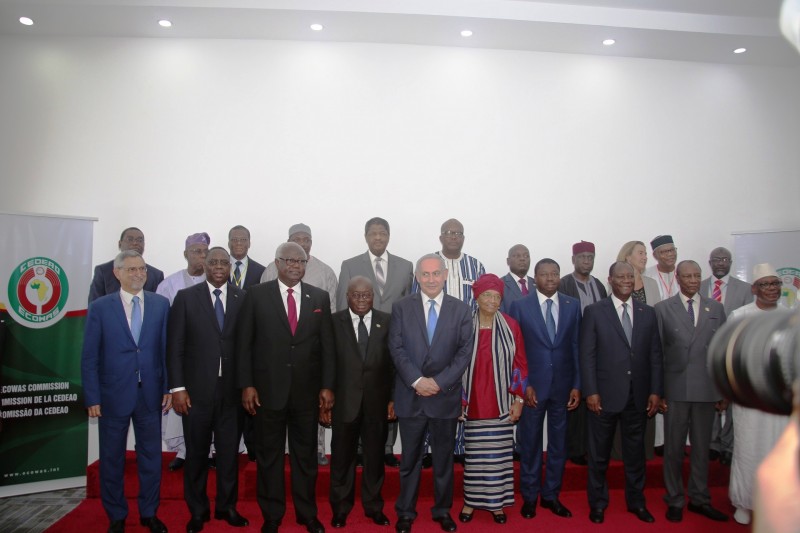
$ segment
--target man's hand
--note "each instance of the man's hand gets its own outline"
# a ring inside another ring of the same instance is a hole
[[[665,398],[661,398],[659,403],[658,410],[661,413],[666,413],[668,410],[668,406],[667,402]]]
[[[387,420],[392,421],[396,420],[396,415],[394,409],[394,403],[393,401],[389,401],[387,411]]]
[[[172,407],[172,394],[168,393],[163,395],[162,400],[162,413],[167,413]]]
[[[319,409],[319,422],[322,426],[326,427],[330,427],[332,422],[332,410],[327,410]]]
[[[715,403],[715,407],[716,411],[721,413],[722,412],[726,410],[729,404],[728,400],[726,399],[721,399]]]
[[[659,395],[655,394],[651,394],[648,398],[647,407],[647,416],[651,417],[655,415],[659,407],[660,403],[660,399]]]
[[[602,410],[600,394],[593,394],[586,397],[586,401],[587,407],[591,412],[599,415]]]
[[[87,408],[88,416],[92,418],[97,418],[101,416],[101,407],[98,403],[98,405],[94,405]]]
[[[319,405],[320,411],[331,411],[334,405],[335,401],[334,394],[331,389],[321,389],[319,393]]]
[[[577,389],[571,389],[569,399],[567,406],[567,410],[570,411],[575,410],[580,404],[580,391]]]
[[[517,422],[520,418],[522,413],[523,407],[523,403],[517,400],[517,397],[513,397],[512,404],[510,408],[509,415],[509,420],[512,424]]]
[[[251,415],[256,415],[256,407],[261,407],[259,399],[258,393],[255,387],[247,387],[242,390],[242,404],[246,412]]]
[[[415,387],[417,394],[421,396],[426,397],[432,396],[436,394],[441,390],[438,385],[433,378],[421,377]]]
[[[172,397],[173,407],[176,413],[183,415],[188,415],[189,410],[191,407],[191,400],[187,391],[185,390],[173,392]]]
[[[525,394],[525,405],[529,407],[535,408],[538,404],[535,391],[533,387],[529,385],[526,389]]]

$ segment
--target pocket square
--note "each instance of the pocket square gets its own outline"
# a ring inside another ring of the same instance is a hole
[[[320,313],[322,312],[320,308],[316,308],[318,309],[314,309],[313,312],[316,313]]]

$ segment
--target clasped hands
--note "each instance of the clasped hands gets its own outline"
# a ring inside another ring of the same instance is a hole
[[[428,397],[433,396],[440,392],[441,390],[438,385],[433,378],[421,377],[417,382],[414,388],[418,396]]]

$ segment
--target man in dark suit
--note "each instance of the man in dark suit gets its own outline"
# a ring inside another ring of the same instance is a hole
[[[521,244],[516,244],[509,249],[508,253],[507,262],[510,272],[503,277],[504,287],[504,293],[499,311],[508,314],[512,303],[517,300],[535,291],[535,279],[527,275],[530,267],[530,254],[528,248]]]
[[[186,448],[184,471],[184,495],[191,517],[186,529],[187,533],[199,533],[210,518],[210,507],[206,490],[208,474],[208,456],[213,434],[215,439],[217,488],[214,519],[225,520],[232,526],[245,527],[249,522],[236,511],[238,492],[238,466],[237,461],[241,412],[241,395],[236,383],[234,360],[235,326],[240,307],[244,299],[244,293],[229,281],[231,266],[230,257],[223,247],[210,248],[205,260],[206,282],[178,291],[170,311],[167,342],[167,363],[170,391],[173,396],[173,409],[181,416]]]
[[[730,316],[733,311],[752,302],[754,298],[750,285],[730,275],[732,263],[732,256],[730,251],[723,247],[717,247],[710,252],[709,265],[713,275],[707,278],[701,282],[699,293],[703,296],[713,299],[723,304],[726,316]],[[719,459],[720,463],[730,466],[732,461],[732,454],[734,442],[734,436],[731,405],[725,405],[725,409],[718,412],[714,418],[709,455],[711,459]]]
[[[457,420],[461,413],[461,378],[471,358],[474,334],[470,306],[454,297],[444,294],[443,290],[448,274],[443,257],[430,253],[418,260],[415,271],[421,292],[403,298],[393,306],[390,330],[389,346],[396,370],[395,391],[395,412],[399,420],[403,453],[400,468],[400,491],[395,507],[398,516],[397,533],[409,533],[416,515],[416,507],[422,463],[422,453],[426,431],[429,432],[434,474],[434,490],[435,500],[431,515],[444,531],[455,531],[457,526],[450,515],[453,496],[453,460],[452,447],[455,436]]]
[[[510,314],[519,324],[523,335],[528,367],[528,385],[533,388],[533,407],[524,408],[518,431],[518,445],[520,453],[520,487],[524,502],[521,511],[523,518],[533,518],[536,513],[536,504],[541,491],[541,505],[560,517],[571,517],[571,512],[558,500],[566,457],[567,411],[575,409],[580,402],[580,387],[578,341],[581,313],[579,301],[557,291],[560,278],[560,267],[554,260],[546,258],[539,261],[534,267],[535,291],[531,296],[522,298],[512,304]],[[548,423],[546,476],[542,481],[543,426],[546,414]]]
[[[334,399],[335,360],[329,298],[325,291],[300,282],[304,275],[307,256],[301,245],[288,241],[277,248],[275,262],[279,279],[252,286],[246,293],[237,326],[236,361],[238,385],[242,390],[242,402],[246,411],[254,417],[258,482],[257,499],[264,519],[263,532],[277,532],[286,508],[284,477],[284,451],[287,429],[290,456],[292,497],[298,523],[303,524],[310,533],[324,533],[324,528],[317,518],[315,487],[317,475],[316,440],[318,421],[329,423]]]
[[[656,304],[655,308],[663,349],[664,373],[664,395],[660,404],[665,420],[664,480],[666,491],[665,500],[668,506],[666,517],[669,521],[680,522],[685,504],[685,495],[682,478],[682,470],[687,432],[691,441],[688,511],[701,514],[715,521],[727,521],[727,515],[712,507],[708,484],[708,455],[715,410],[721,407],[723,401],[712,380],[707,367],[708,346],[717,330],[725,323],[726,317],[722,304],[698,293],[701,281],[701,269],[696,262],[689,260],[677,264],[676,271],[680,293]]]
[[[572,246],[572,263],[575,269],[572,273],[562,277],[557,290],[580,301],[581,313],[586,306],[607,297],[606,289],[600,280],[590,275],[593,269],[595,257],[595,247],[593,243],[586,241],[580,241]],[[585,401],[581,401],[577,408],[567,413],[567,455],[574,464],[587,465],[586,455],[588,442],[587,431],[587,411],[585,405]]]
[[[589,518],[593,522],[602,524],[609,499],[606,475],[614,433],[618,422],[621,428],[623,458],[625,473],[625,496],[628,510],[644,522],[653,522],[654,518],[646,507],[644,495],[645,473],[644,435],[647,416],[653,416],[657,411],[662,393],[662,350],[654,308],[640,303],[631,298],[635,281],[633,267],[627,263],[617,262],[610,267],[608,281],[612,291],[611,296],[585,308],[581,324],[580,341],[581,384],[589,412],[589,462],[588,497],[590,508]]]
[[[93,279],[90,288],[88,300],[89,304],[96,299],[107,294],[118,293],[120,289],[120,282],[114,274],[114,260],[95,266]],[[134,250],[143,256],[145,241],[143,233],[137,227],[128,227],[122,233],[118,245],[119,251]],[[147,265],[147,275],[144,290],[154,292],[164,278],[163,272],[151,265]]]
[[[165,359],[169,303],[166,298],[144,290],[148,269],[138,251],[126,250],[118,254],[114,261],[114,274],[120,282],[121,291],[99,298],[90,304],[87,316],[81,364],[81,372],[86,405],[89,417],[98,418],[101,500],[111,523],[108,532],[123,532],[129,508],[124,493],[125,452],[129,425],[133,422],[136,441],[137,465],[139,481],[139,511],[141,524],[156,533],[166,532],[167,528],[156,516],[159,500],[161,473],[161,414],[171,408],[171,396],[168,392]]]
[[[250,231],[245,227],[241,225],[237,225],[230,229],[228,235],[229,239],[228,244],[231,257],[231,272],[230,281],[240,289],[246,289],[251,286],[260,283],[261,277],[265,270],[265,266],[248,257],[248,253],[250,246]]]
[[[337,306],[340,311],[348,308],[346,293],[349,280],[356,276],[366,276],[372,283],[373,287],[378,287],[374,292],[374,308],[390,314],[393,303],[410,293],[413,280],[413,266],[410,261],[389,253],[387,249],[390,237],[389,222],[379,217],[373,217],[365,223],[365,239],[369,249],[365,253],[343,261],[340,272],[337,296]],[[393,450],[397,437],[397,420],[389,424],[384,452],[384,461],[386,466],[397,467],[399,463]]]
[[[334,314],[332,318],[336,352],[336,375],[335,404],[332,421],[330,500],[333,516],[331,524],[334,528],[345,527],[347,516],[354,506],[356,458],[359,437],[363,447],[363,465],[361,488],[361,498],[366,516],[379,525],[390,525],[383,511],[384,502],[381,493],[384,477],[383,451],[387,430],[387,420],[395,418],[392,397],[394,371],[388,345],[390,315],[373,308],[374,292],[372,282],[364,276],[357,276],[349,280],[344,298],[349,304],[349,308]]]

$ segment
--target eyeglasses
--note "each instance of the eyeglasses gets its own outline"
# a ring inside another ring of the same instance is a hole
[[[231,243],[238,244],[249,242],[249,238],[230,238],[229,240]]]
[[[448,230],[441,233],[442,235],[447,236],[463,237],[465,232],[461,231],[454,231]]]
[[[710,260],[711,263],[729,264],[732,261],[731,258],[725,257],[711,257]]]
[[[144,237],[137,237],[127,236],[122,240],[127,243],[144,243]]]
[[[230,261],[228,260],[207,260],[206,264],[213,267],[214,266],[226,266],[230,265]]]
[[[195,248],[193,249],[189,249],[188,252],[193,255],[207,255],[208,251],[207,249]]]
[[[372,298],[374,294],[371,290],[367,292],[352,292],[347,295],[352,299],[357,300],[368,300]]]
[[[776,281],[770,282],[761,282],[756,284],[760,289],[777,288],[781,288],[783,284],[784,283],[780,280]]]
[[[305,266],[308,262],[309,261],[305,259],[283,258],[277,258],[282,261],[286,264],[290,266],[298,265],[302,265]]]
[[[147,267],[145,266],[141,266],[143,267],[128,267],[120,269],[127,273],[132,275],[138,273],[139,273],[143,274],[147,272]]]

